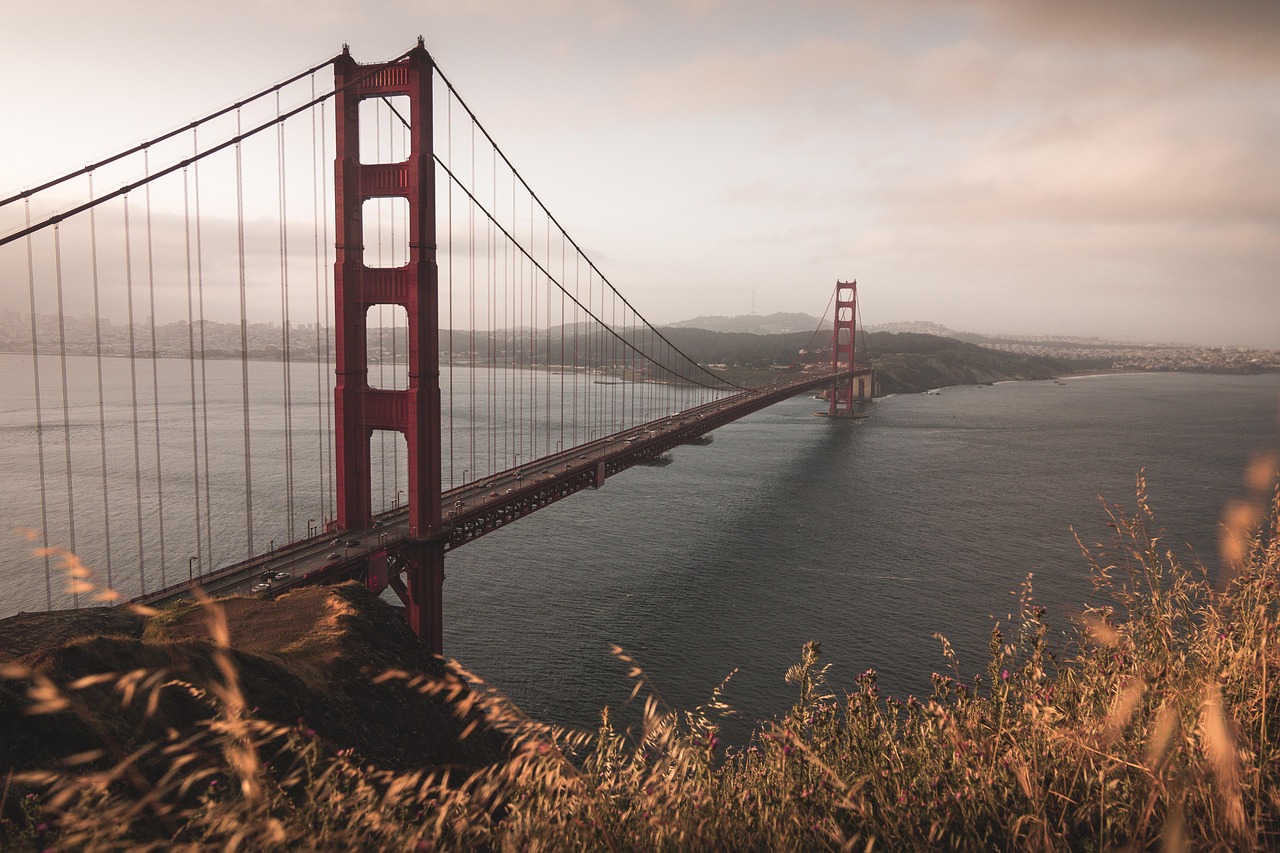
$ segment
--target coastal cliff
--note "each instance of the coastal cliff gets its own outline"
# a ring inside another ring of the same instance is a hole
[[[1080,370],[1083,365],[1045,357],[1003,352],[948,338],[924,334],[871,333],[867,337],[876,371],[880,394],[918,393],[945,386],[990,384],[1001,381],[1050,379]]]

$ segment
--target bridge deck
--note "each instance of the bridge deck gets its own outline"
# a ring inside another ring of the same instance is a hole
[[[442,493],[445,550],[452,550],[578,491],[602,485],[605,479],[631,467],[652,461],[674,447],[693,442],[719,427],[798,394],[831,384],[837,378],[865,373],[866,368],[840,374],[833,371],[807,372],[798,378],[714,401],[554,454]],[[364,575],[368,563],[390,557],[394,562],[397,547],[408,540],[407,510],[399,509],[382,515],[367,529],[323,533],[202,576],[134,599],[141,604],[158,605],[189,596],[196,583],[211,595],[248,594],[266,574],[286,576],[271,582],[271,592]]]

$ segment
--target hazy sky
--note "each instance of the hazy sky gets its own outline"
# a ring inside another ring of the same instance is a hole
[[[639,309],[660,323],[706,313],[730,314],[773,311],[822,312],[836,278],[858,278],[865,323],[926,319],[977,332],[1053,333],[1280,348],[1280,4],[1273,0],[917,0],[832,1],[422,0],[218,0],[62,0],[6,4],[0,54],[6,92],[0,146],[0,194],[18,189],[186,122],[334,55],[345,41],[360,62],[389,58],[411,47],[418,34],[552,211]]]

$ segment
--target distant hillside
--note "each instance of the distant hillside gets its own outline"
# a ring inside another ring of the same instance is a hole
[[[868,352],[876,368],[882,394],[920,392],[949,385],[978,384],[1020,379],[1047,379],[1087,367],[1105,368],[1110,364],[1102,361],[1095,365],[995,350],[936,335],[911,333],[871,332],[859,336],[859,352]],[[712,366],[735,382],[754,385],[775,375],[777,368],[791,365],[794,361],[811,362],[821,357],[816,353],[828,343],[828,335],[803,332],[769,335],[718,332],[697,328],[668,328],[663,332],[678,347],[697,362]]]
[[[721,332],[732,332],[759,335],[772,335],[793,332],[812,332],[819,324],[820,318],[804,313],[793,313],[779,312],[770,315],[706,316],[700,316],[692,319],[671,324],[668,328],[690,328]]]
[[[704,315],[671,324],[662,328],[691,328],[730,333],[745,333],[757,335],[773,335],[794,332],[812,332],[821,322],[823,328],[830,329],[832,321],[804,313],[793,313],[780,312],[769,315],[740,315],[734,316]],[[937,323],[926,321],[910,321],[871,325],[864,327],[867,332],[920,333],[967,340],[967,333],[959,332]]]
[[[963,332],[959,332],[941,324],[929,321],[906,321],[868,325],[864,328],[868,332],[880,332],[926,334],[962,340],[968,340]]]
[[[1111,365],[1102,360],[1095,364],[999,351],[949,338],[926,334],[875,332],[866,335],[882,394],[915,393],[945,386],[972,384],[987,384],[999,381],[1048,379],[1088,367],[1102,369]]]
[[[985,334],[956,330],[934,321],[914,320],[865,325],[864,330],[869,333],[882,332],[932,335],[973,343],[1001,346],[1014,344],[1049,345],[1064,347],[1092,348],[1126,346],[1163,346],[1186,347],[1193,346],[1188,344],[1167,344],[1065,335]],[[739,332],[760,335],[768,335],[799,331],[811,331],[818,326],[819,318],[803,313],[780,313],[770,315],[702,316],[672,324],[662,328],[693,328],[724,332]],[[822,325],[829,330],[831,323],[827,319]]]

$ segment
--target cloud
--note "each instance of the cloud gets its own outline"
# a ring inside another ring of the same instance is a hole
[[[1280,66],[1280,6],[1272,0],[1118,0],[1075,0],[1066,3],[1055,0],[973,0],[972,5],[986,12],[994,29],[1012,37],[1073,44],[1079,46],[1118,45],[1129,47],[1173,46],[1195,53],[1209,55],[1217,62],[1245,71],[1256,70],[1275,72]]]
[[[1210,105],[1181,109],[1155,108],[1129,115],[1064,119],[1049,116],[1014,130],[970,142],[968,159],[942,179],[933,174],[929,181],[903,182],[884,188],[881,200],[901,218],[967,223],[1028,219],[1053,222],[1109,222],[1152,221],[1217,224],[1241,220],[1280,225],[1280,164],[1268,154],[1280,139],[1280,127],[1264,122],[1236,121]]]

